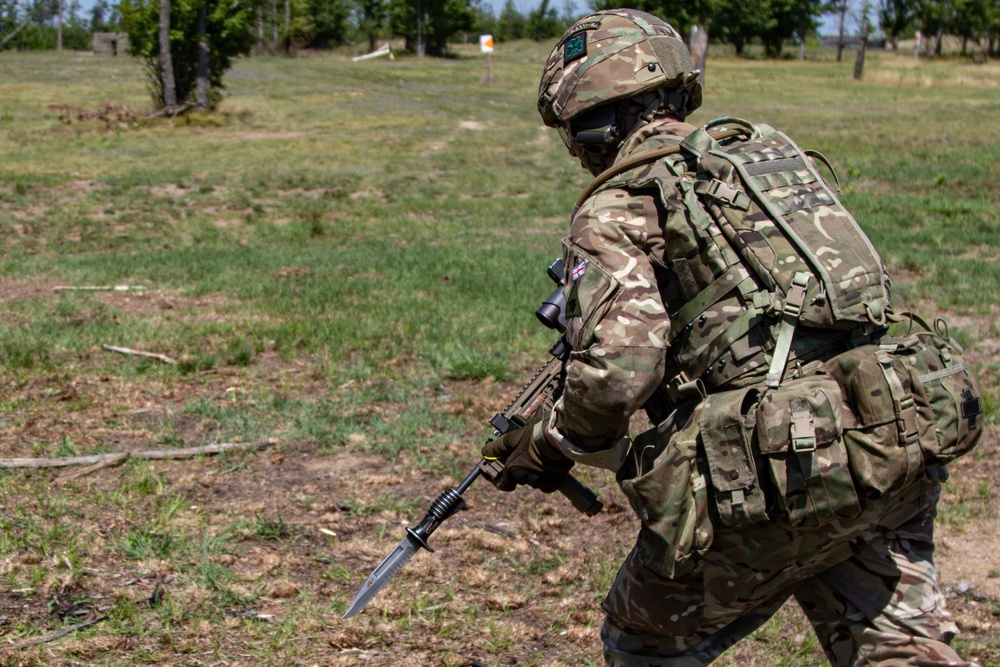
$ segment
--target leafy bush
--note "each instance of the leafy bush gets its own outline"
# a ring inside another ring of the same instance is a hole
[[[249,53],[254,43],[250,12],[246,4],[221,0],[170,0],[170,49],[176,89],[176,98],[179,104],[192,99],[196,86],[198,70],[198,16],[201,3],[205,3],[205,38],[209,53],[208,61],[212,106],[221,98],[223,73],[230,68],[235,57]],[[123,0],[120,5],[121,29],[129,36],[129,54],[144,59],[151,96],[156,109],[164,107],[164,94],[159,61],[159,25],[160,9],[158,0]]]

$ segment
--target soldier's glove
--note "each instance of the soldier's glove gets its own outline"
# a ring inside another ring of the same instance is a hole
[[[541,434],[536,438],[532,437],[537,419],[520,428],[502,435],[486,443],[482,450],[482,456],[488,460],[499,460],[504,463],[504,471],[494,484],[502,491],[513,491],[517,485],[524,484],[548,493],[558,490],[565,480],[574,462],[553,446]]]

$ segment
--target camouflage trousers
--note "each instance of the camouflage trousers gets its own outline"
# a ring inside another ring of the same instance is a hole
[[[605,659],[610,667],[693,667],[709,664],[730,647],[765,623],[793,595],[809,619],[830,662],[833,666],[884,665],[974,667],[974,663],[965,662],[947,645],[958,629],[946,613],[933,566],[933,523],[941,484],[927,477],[890,498],[871,502],[860,518],[807,530],[794,530],[777,522],[731,530],[715,524],[713,543],[693,571],[668,580],[642,565],[641,540],[626,559],[603,605],[607,615],[602,632]]]

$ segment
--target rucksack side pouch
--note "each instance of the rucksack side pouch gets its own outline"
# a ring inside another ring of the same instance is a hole
[[[767,521],[766,498],[759,481],[752,448],[756,420],[755,411],[760,392],[755,386],[710,395],[705,401],[699,421],[703,448],[710,475],[714,505],[721,521],[728,526],[739,526]]]
[[[851,474],[860,492],[867,498],[879,498],[890,492],[905,487],[920,477],[925,468],[917,430],[916,413],[899,415],[897,406],[907,403],[902,397],[895,400],[886,373],[896,374],[891,359],[878,359],[881,351],[877,345],[864,345],[841,353],[825,362],[825,369],[838,382],[850,412],[845,413],[844,437]]]
[[[947,329],[942,320],[937,320],[937,331],[922,331],[903,337],[886,337],[881,340],[876,354],[890,390],[901,437],[911,441],[916,437],[927,466],[942,466],[972,450],[982,436],[985,419],[982,396],[977,380],[963,362],[961,347],[947,335]]]
[[[775,490],[776,515],[783,516],[792,526],[815,527],[838,520],[856,518],[863,510],[850,471],[844,438],[843,419],[845,410],[839,385],[832,377],[825,375],[812,375],[790,380],[764,394],[757,409],[757,442]]]
[[[638,435],[632,444],[635,458],[631,457],[618,473],[618,482],[642,524],[638,540],[640,559],[644,566],[661,576],[671,578],[689,573],[696,568],[700,556],[712,545],[713,532],[707,502],[706,480],[698,460],[698,417],[701,408],[689,406],[679,408],[655,428]]]

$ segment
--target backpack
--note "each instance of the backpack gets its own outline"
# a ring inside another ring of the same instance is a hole
[[[668,146],[640,153],[598,176],[579,201],[603,187],[663,187],[669,181],[681,194],[690,224],[724,248],[730,266],[712,283],[686,295],[686,305],[671,314],[670,342],[676,368],[689,382],[697,379],[753,327],[770,317],[770,361],[766,384],[774,388],[779,385],[790,355],[793,334],[798,324],[825,330],[844,330],[857,338],[885,328],[889,305],[889,281],[882,260],[863,231],[820,175],[813,160],[830,163],[818,153],[803,150],[786,135],[769,126],[724,117],[711,122],[677,142],[676,138],[667,138]],[[746,308],[742,316],[704,327],[712,335],[700,336],[694,326],[722,310],[712,308],[738,291]]]

